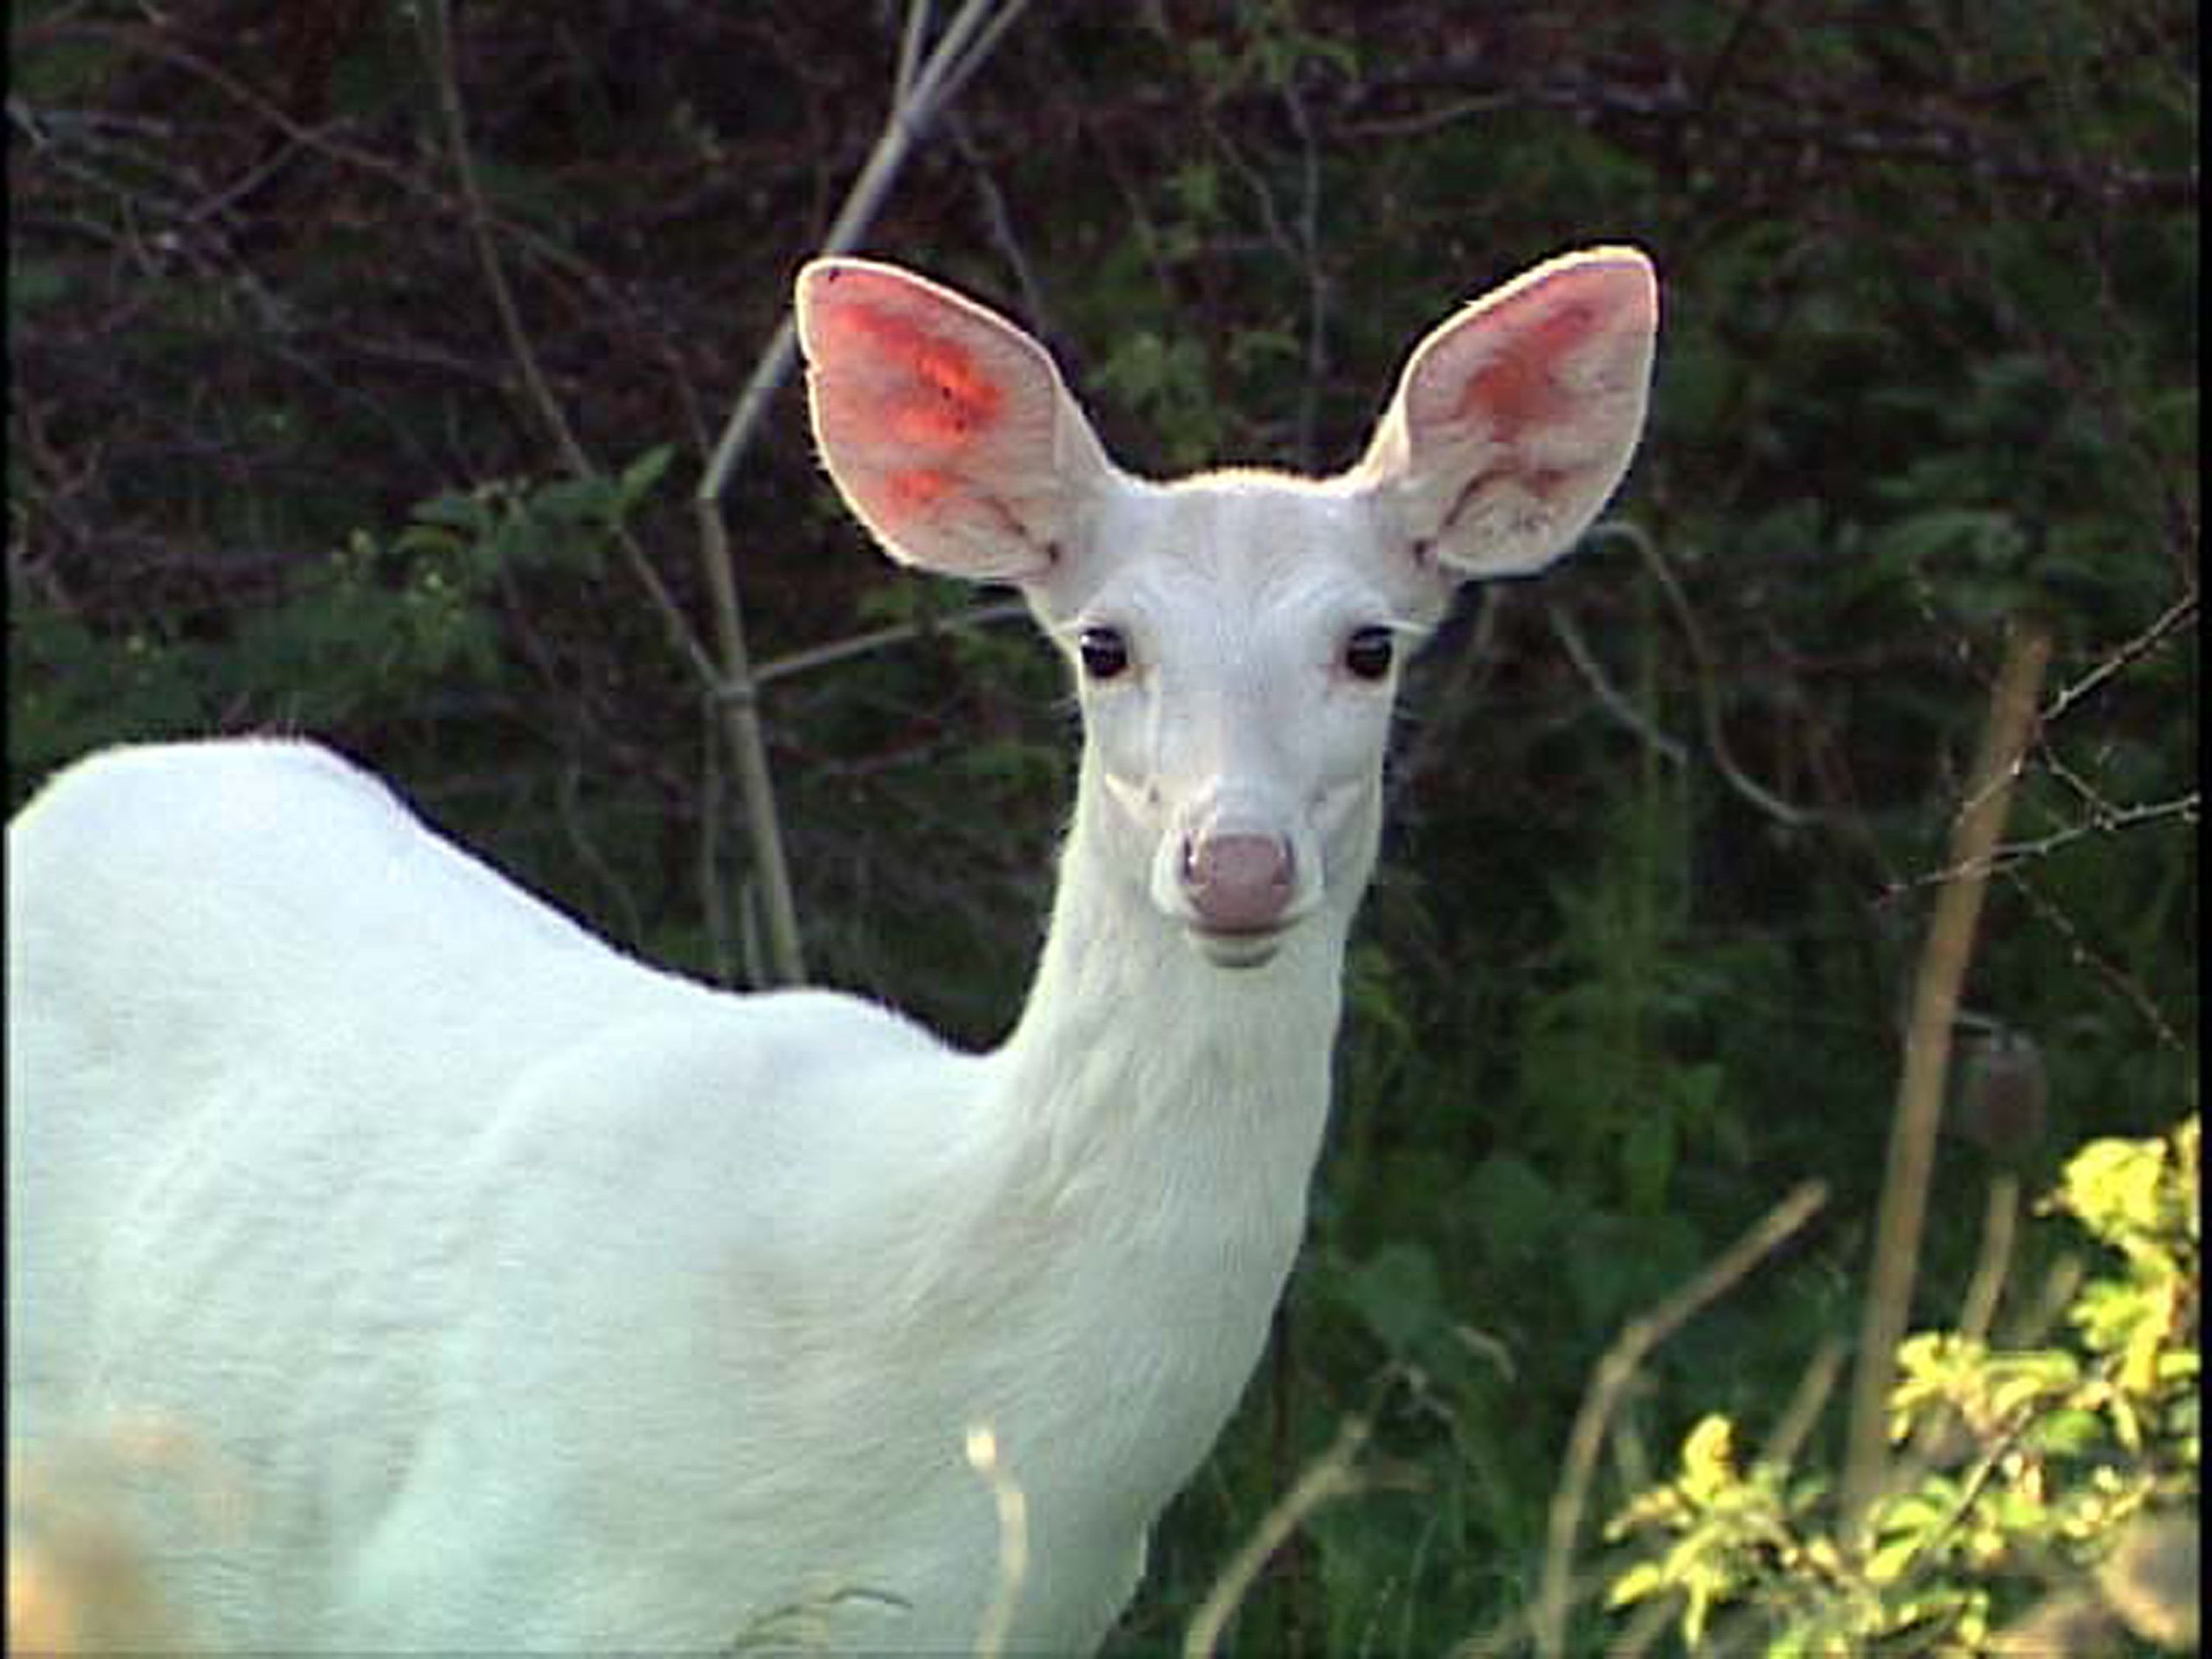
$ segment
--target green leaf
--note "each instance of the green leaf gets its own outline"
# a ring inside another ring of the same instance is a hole
[[[619,502],[621,509],[626,512],[652,491],[666,472],[676,453],[672,445],[662,444],[646,449],[624,469],[620,476]]]
[[[412,517],[426,524],[442,526],[478,538],[490,532],[496,518],[488,503],[474,492],[447,492],[417,502],[412,510]]]
[[[532,495],[528,503],[533,514],[567,523],[602,525],[611,517],[618,501],[617,486],[605,476],[595,474],[586,477],[559,479],[544,484]]]
[[[1390,1243],[1344,1275],[1346,1299],[1393,1355],[1411,1355],[1445,1316],[1445,1300],[1435,1260],[1426,1249],[1409,1243]]]
[[[1531,1164],[1510,1153],[1494,1153],[1482,1162],[1468,1182],[1465,1206],[1471,1212],[1488,1258],[1510,1263],[1547,1250],[1556,1228],[1563,1219],[1561,1194]]]

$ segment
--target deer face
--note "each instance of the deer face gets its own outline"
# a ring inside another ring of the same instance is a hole
[[[1045,628],[1069,659],[1085,718],[1086,766],[1101,822],[1093,827],[1149,903],[1219,966],[1254,966],[1269,959],[1285,936],[1332,900],[1349,907],[1366,884],[1379,830],[1382,757],[1401,663],[1438,613],[1449,586],[1394,553],[1369,498],[1346,487],[1268,473],[1234,471],[1107,494],[1056,571],[1032,593]]]
[[[798,307],[816,432],[832,479],[892,557],[947,574],[1016,582],[1074,667],[1088,731],[1078,835],[1092,836],[1143,899],[1224,967],[1264,963],[1291,930],[1332,902],[1348,918],[1375,856],[1382,759],[1399,661],[1440,613],[1457,580],[1533,572],[1571,548],[1624,474],[1643,421],[1656,324],[1656,287],[1648,261],[1630,249],[1607,249],[1558,258],[1467,307],[1419,343],[1359,464],[1327,481],[1231,470],[1163,485],[1130,477],[1110,463],[1042,347],[1000,317],[896,268],[854,260],[817,260],[800,275]]]

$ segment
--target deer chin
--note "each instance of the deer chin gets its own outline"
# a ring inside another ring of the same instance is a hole
[[[1233,972],[1262,968],[1273,960],[1292,929],[1292,923],[1264,930],[1231,931],[1192,925],[1186,927],[1184,937],[1210,965]]]

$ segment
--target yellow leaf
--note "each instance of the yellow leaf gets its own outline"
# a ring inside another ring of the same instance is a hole
[[[1608,1609],[1616,1609],[1667,1589],[1666,1576],[1656,1563],[1644,1562],[1632,1568],[1614,1581],[1608,1593],[1606,1604]]]

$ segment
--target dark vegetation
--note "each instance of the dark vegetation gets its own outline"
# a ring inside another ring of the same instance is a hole
[[[1592,1575],[1574,1641],[1606,1639],[1600,1519],[1668,1474],[1701,1418],[1774,1424],[1825,1346],[1856,1332],[1915,966],[1999,660],[2023,621],[2056,645],[1990,884],[1957,1033],[1966,1071],[2026,1054],[2033,1096],[1954,1085],[1910,1323],[1955,1324],[1997,1181],[2039,1194],[2085,1140],[2157,1135],[2197,1105],[2197,11],[2170,0],[1464,6],[1417,0],[1097,6],[1037,0],[927,129],[860,242],[994,301],[1048,339],[1120,457],[1158,473],[1227,459],[1334,467],[1353,455],[1410,342],[1461,300],[1565,247],[1628,240],[1654,254],[1665,296],[1654,420],[1613,524],[1554,575],[1471,601],[1418,669],[1393,772],[1395,835],[1354,948],[1334,1139],[1277,1350],[1217,1457],[1170,1515],[1119,1651],[1173,1644],[1220,1565],[1352,1415],[1369,1428],[1352,1493],[1314,1511],[1249,1595],[1227,1642],[1235,1652],[1425,1654],[1516,1619],[1534,1595],[1569,1425],[1607,1344],[1806,1177],[1827,1183],[1820,1217],[1650,1354],[1624,1395],[1579,1544]],[[699,638],[714,636],[689,495],[733,401],[882,125],[903,13],[850,0],[483,0],[451,19],[453,68],[487,228],[536,368],[501,325],[441,108],[430,4],[45,2],[10,11],[9,802],[91,744],[212,730],[309,730],[390,775],[436,822],[630,949],[736,981],[760,972],[759,890],[709,685],[646,591],[624,534]],[[1011,1020],[1036,938],[1072,750],[1058,668],[1018,623],[936,628],[974,598],[892,572],[834,503],[787,385],[724,501],[755,663],[766,731],[811,972],[987,1042]],[[1998,1330],[2029,1328],[2063,1224],[2023,1218]],[[2051,1589],[2057,1562],[2009,1566],[1997,1622]],[[794,653],[902,623],[915,635],[808,669]],[[1840,1455],[1841,1396],[1805,1427],[1806,1459]]]

